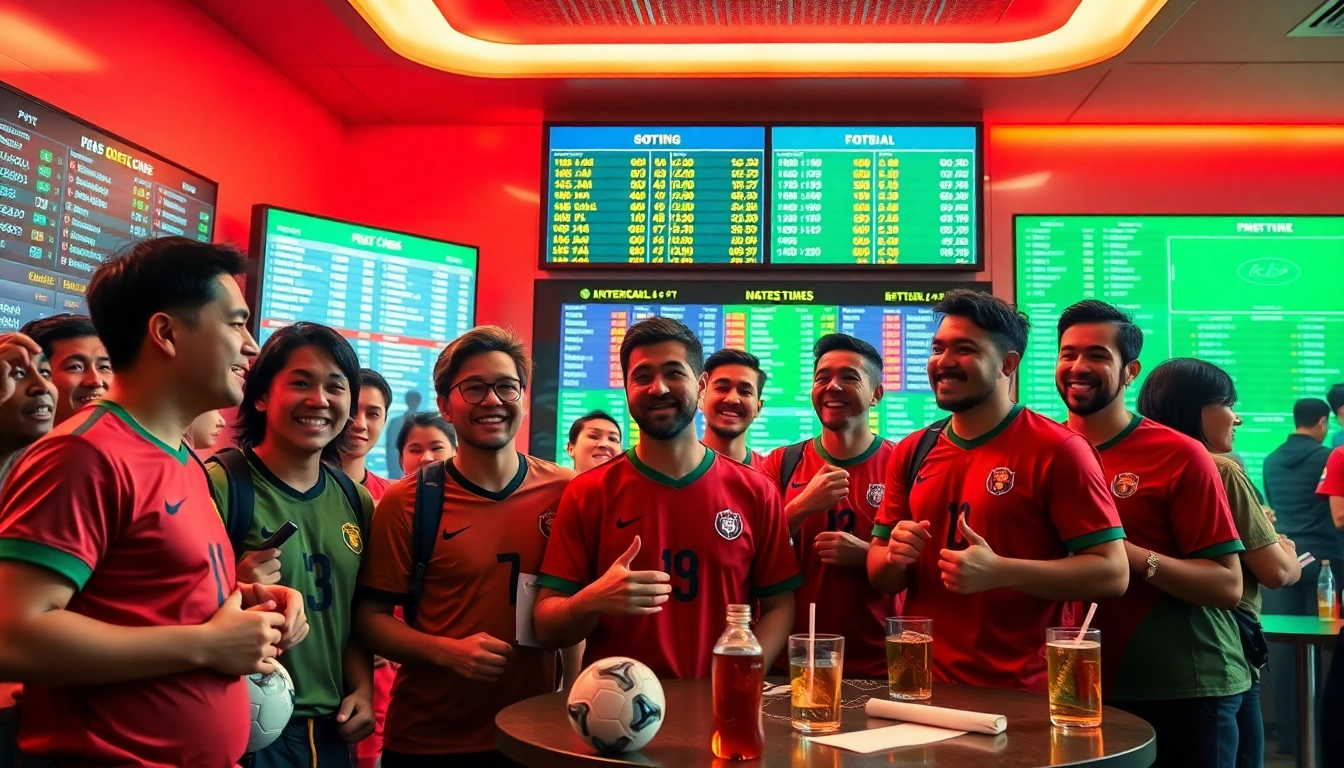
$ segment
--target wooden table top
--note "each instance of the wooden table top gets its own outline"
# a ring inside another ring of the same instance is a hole
[[[665,722],[650,744],[638,753],[600,757],[575,734],[567,718],[564,692],[539,696],[507,707],[496,718],[498,746],[505,755],[529,768],[558,768],[629,765],[684,768],[692,766],[788,766],[792,768],[836,768],[843,766],[928,767],[969,765],[978,768],[1037,768],[1045,766],[1097,766],[1107,768],[1148,768],[1156,758],[1154,729],[1139,718],[1107,706],[1100,729],[1066,730],[1050,726],[1046,695],[1040,694],[937,683],[931,705],[1005,715],[1008,731],[997,736],[970,734],[937,743],[865,755],[811,743],[791,729],[788,696],[767,698],[765,708],[766,749],[762,759],[738,763],[717,759],[711,754],[712,708],[709,679],[665,681]],[[842,717],[842,732],[895,725],[895,721],[868,718],[862,706],[868,695],[886,697],[886,681],[846,681],[843,694],[846,705]]]
[[[1263,630],[1267,639],[1272,642],[1309,645],[1329,645],[1334,643],[1344,625],[1344,621],[1324,621],[1315,616],[1279,615],[1264,614],[1260,618]]]

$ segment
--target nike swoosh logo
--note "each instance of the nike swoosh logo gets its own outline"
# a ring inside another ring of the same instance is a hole
[[[171,516],[177,514],[184,503],[186,499],[184,499],[175,504],[168,503],[165,499],[165,512]]]
[[[924,482],[927,479],[933,475],[920,475],[922,476],[917,476],[915,480],[916,484]]]
[[[450,532],[446,530],[442,532],[442,537],[445,541],[450,540],[459,534],[471,527],[470,525],[458,530]]]
[[[260,527],[260,535],[263,541],[270,538],[274,533],[274,531],[271,531],[264,526]]]
[[[802,483],[791,482],[790,483],[790,487],[794,489],[798,489],[806,487],[807,483],[806,482]]]
[[[642,519],[645,516],[641,516],[627,521],[619,518],[616,522],[617,529],[623,529],[628,526]]]

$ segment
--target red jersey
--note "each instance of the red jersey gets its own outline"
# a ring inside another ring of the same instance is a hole
[[[1208,559],[1243,551],[1221,478],[1209,453],[1197,441],[1153,421],[1134,414],[1129,426],[1114,438],[1096,447],[1127,538],[1140,548],[1181,559]],[[1104,689],[1108,700],[1159,700],[1227,695],[1237,686],[1231,676],[1246,679],[1245,671],[1228,662],[1218,636],[1236,632],[1229,612],[1184,603],[1138,578],[1132,578],[1125,596],[1100,601],[1092,624],[1102,631]]]
[[[911,488],[906,488],[906,470],[923,430],[901,440],[888,468],[885,497],[872,536],[885,540],[899,520],[929,521],[932,535],[910,575],[904,614],[934,618],[933,660],[935,680],[1001,688],[1044,689],[1044,630],[1059,620],[1061,604],[1003,588],[970,595],[953,593],[944,586],[939,567],[940,549],[964,549],[969,546],[958,530],[958,519],[965,519],[999,556],[1048,561],[1125,536],[1096,454],[1087,441],[1061,425],[1018,405],[991,431],[969,442],[956,436],[949,423],[924,461]]]
[[[815,539],[823,532],[845,531],[866,544],[871,541],[874,521],[883,499],[885,472],[897,445],[874,435],[871,446],[861,454],[845,461],[827,455],[819,437],[807,443],[792,477],[786,480],[783,496],[785,504],[797,496],[826,464],[848,471],[850,494],[830,509],[806,517],[793,537],[793,547],[803,575],[803,586],[795,591],[795,633],[806,633],[809,628],[809,604],[816,603],[817,631],[846,637],[844,668],[848,676],[883,678],[887,675],[885,644],[886,631],[885,618],[898,615],[903,596],[892,597],[873,588],[867,579],[866,564],[855,567],[824,564],[815,552]],[[772,452],[760,469],[773,482],[779,479],[785,447]]]
[[[376,505],[387,492],[392,485],[391,481],[366,470],[365,478],[363,479],[362,483],[368,491]]]
[[[641,617],[603,616],[587,640],[585,664],[610,656],[629,656],[646,664],[662,679],[708,677],[714,648],[730,604],[751,604],[754,597],[769,597],[794,590],[802,583],[792,553],[778,492],[762,474],[708,450],[699,467],[678,481],[643,465],[632,448],[626,454],[578,476],[564,492],[537,584],[571,596],[598,578],[628,549],[635,534],[641,536],[641,548],[630,569],[665,571],[671,576],[672,595],[659,614]]]
[[[1332,496],[1344,497],[1344,446],[1334,449],[1328,457],[1326,466],[1315,493],[1323,499],[1328,500]]]
[[[235,588],[234,556],[210,494],[205,472],[184,444],[172,449],[147,433],[117,404],[104,400],[63,423],[28,450],[10,475],[0,499],[0,558],[40,566],[63,576],[77,589],[66,609],[109,624],[128,627],[199,625],[208,621]],[[26,684],[19,744],[24,752],[60,764],[123,766],[231,768],[244,752],[248,738],[248,696],[243,679],[204,669],[144,680],[99,686],[73,687]]]

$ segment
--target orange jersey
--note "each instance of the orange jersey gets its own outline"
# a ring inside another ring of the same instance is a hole
[[[461,639],[483,632],[514,644],[516,651],[502,679],[492,683],[472,682],[447,669],[403,664],[398,672],[385,725],[386,749],[417,755],[494,750],[494,716],[505,706],[555,689],[555,653],[521,643],[530,635],[531,607],[537,591],[528,585],[540,568],[558,501],[573,472],[551,463],[521,454],[518,474],[502,492],[490,492],[471,483],[448,460],[442,517],[417,610],[418,629],[434,636]],[[405,598],[414,564],[413,530],[416,478],[413,474],[393,484],[377,507],[359,581],[363,596],[397,604]]]

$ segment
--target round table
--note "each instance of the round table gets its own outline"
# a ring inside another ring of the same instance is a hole
[[[793,730],[788,720],[770,716],[788,713],[788,697],[766,699],[764,759],[740,764],[816,768],[847,766],[974,766],[978,768],[1037,768],[1043,766],[1097,766],[1107,768],[1149,768],[1156,756],[1153,727],[1133,715],[1106,707],[1100,729],[1063,729],[1050,726],[1047,699],[1041,694],[938,683],[934,688],[932,705],[1005,715],[1009,724],[1006,732],[997,736],[970,734],[936,743],[865,755],[808,742]],[[740,763],[716,759],[709,749],[712,726],[711,684],[709,679],[664,681],[666,719],[654,740],[639,752],[607,757],[599,756],[574,733],[566,713],[566,693],[548,694],[523,701],[501,710],[496,719],[496,742],[503,754],[529,768],[568,768],[622,765],[729,768]],[[843,710],[841,732],[896,725],[895,721],[868,718],[860,703],[863,695],[886,696],[885,685],[872,689],[872,683],[846,681],[843,696],[854,707]]]

